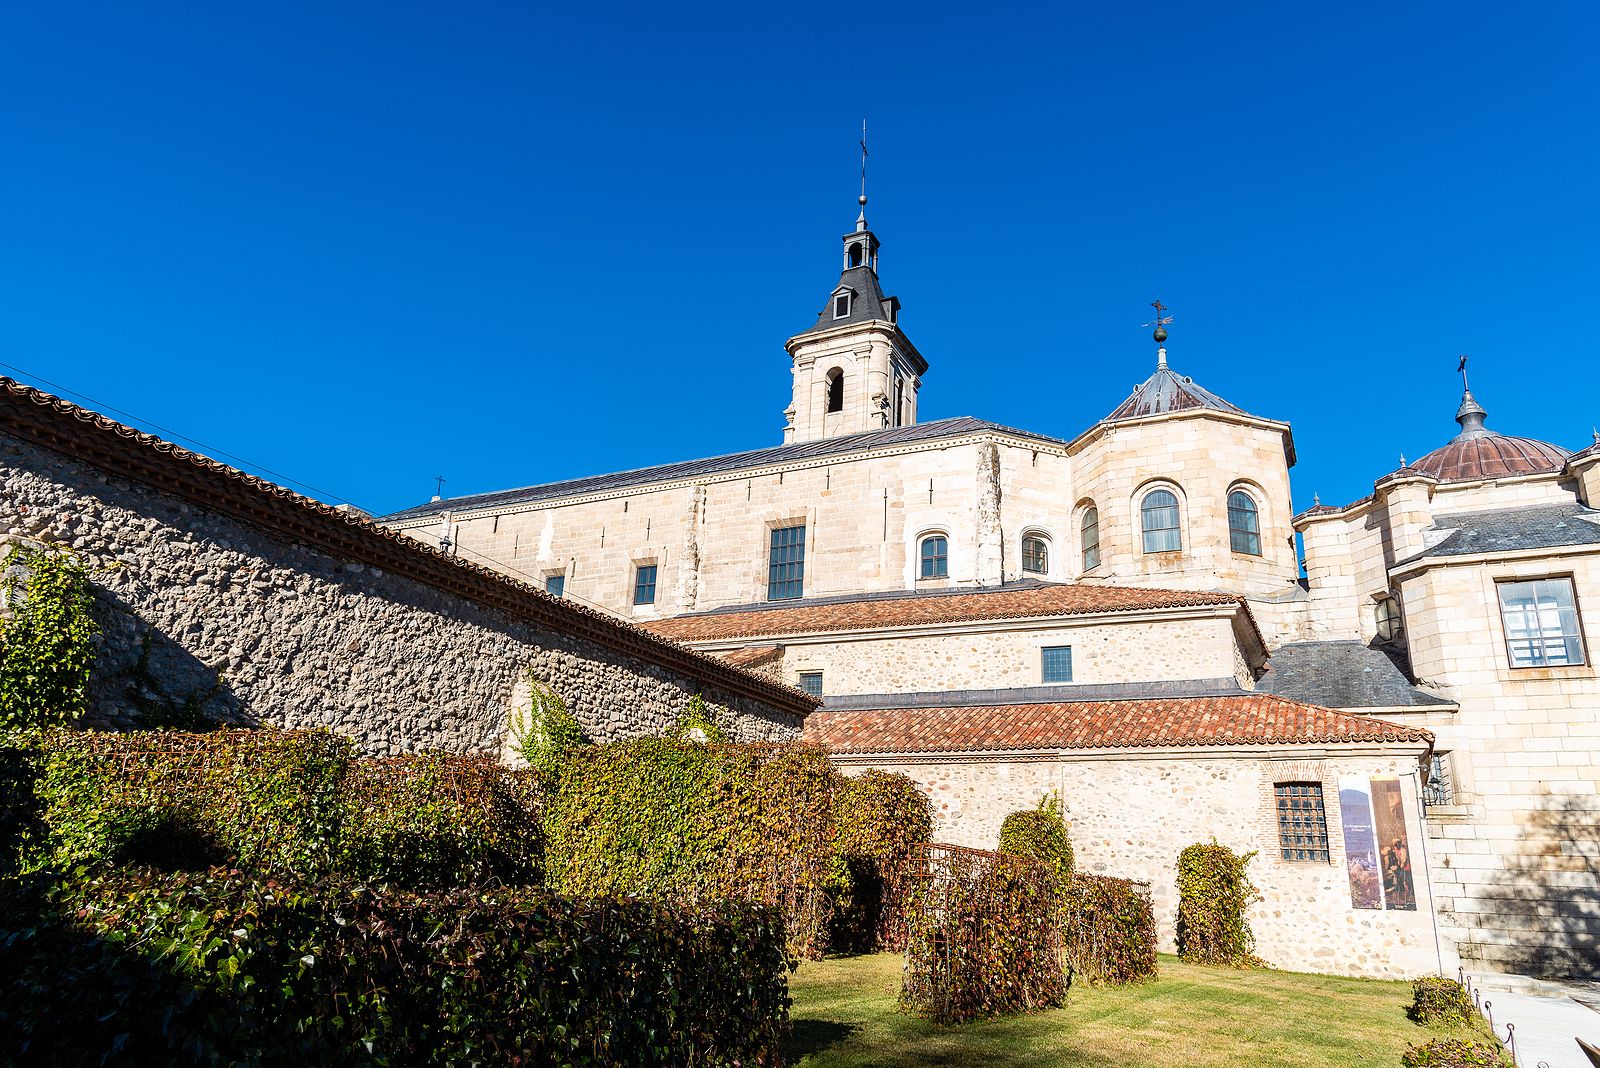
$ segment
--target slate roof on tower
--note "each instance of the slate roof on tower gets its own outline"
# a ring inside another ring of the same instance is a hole
[[[809,334],[837,327],[876,320],[893,323],[898,316],[890,309],[897,299],[885,296],[875,272],[869,266],[844,269],[839,282],[815,324],[801,333]],[[833,297],[842,289],[849,289],[851,297],[849,314],[840,318],[833,318]]]
[[[1208,409],[1247,415],[1243,410],[1194,382],[1192,378],[1179,375],[1165,365],[1164,360],[1155,373],[1135,388],[1131,396],[1106,417],[1104,421],[1132,419],[1193,409]]]

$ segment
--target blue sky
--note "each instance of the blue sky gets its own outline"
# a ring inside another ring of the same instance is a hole
[[[1594,4],[1226,5],[939,6],[327,4],[209,5],[19,3],[0,14],[0,361],[237,457],[380,513],[426,500],[439,473],[450,496],[778,443],[790,389],[784,339],[812,322],[837,277],[839,238],[855,218],[858,123],[871,122],[870,219],[882,239],[881,278],[904,303],[902,324],[929,361],[921,417],[969,414],[1069,438],[1107,413],[1153,368],[1146,304],[1157,295],[1175,311],[1172,365],[1239,405],[1295,425],[1295,506],[1359,498],[1375,477],[1447,440],[1459,394],[1455,354],[1472,353],[1473,385],[1495,428],[1582,447],[1596,421],[1589,328],[1599,284]]]

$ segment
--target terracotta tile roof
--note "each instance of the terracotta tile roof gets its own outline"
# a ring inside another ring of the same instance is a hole
[[[373,566],[504,612],[516,619],[594,641],[607,648],[683,672],[690,677],[804,717],[818,703],[810,695],[766,677],[738,669],[722,659],[691,650],[663,636],[545,592],[486,567],[464,561],[354,513],[343,511],[0,375],[0,431],[110,474],[178,496],[201,508],[255,525],[272,535],[335,556]]]
[[[986,590],[913,596],[841,598],[789,607],[758,606],[675,617],[646,624],[656,633],[682,641],[702,641],[790,634],[861,630],[985,620],[1016,619],[1235,604],[1241,603],[1236,594],[1071,584],[1032,584],[1019,588],[998,587]]]
[[[781,656],[784,648],[779,645],[758,645],[743,647],[718,653],[721,659],[732,665],[744,668],[750,668],[767,663]]]
[[[1431,732],[1262,694],[1228,696],[961,707],[815,712],[807,720],[803,740],[821,744],[839,753],[958,752],[1051,749],[1149,748],[1325,744],[1332,743],[1432,743]]]

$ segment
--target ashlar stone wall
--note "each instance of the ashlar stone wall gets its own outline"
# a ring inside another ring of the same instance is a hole
[[[935,839],[992,850],[1006,813],[1035,806],[1048,790],[1061,795],[1079,870],[1140,880],[1151,884],[1161,950],[1176,952],[1176,864],[1183,847],[1214,838],[1239,852],[1258,852],[1247,870],[1262,896],[1248,912],[1259,954],[1276,968],[1404,979],[1455,967],[1448,941],[1436,941],[1418,817],[1414,757],[1297,752],[1280,752],[1120,755],[965,758],[891,764],[865,757],[844,759],[847,773],[874,767],[908,774],[934,799]],[[1418,901],[1417,911],[1352,909],[1337,799],[1340,775],[1399,778],[1412,842]],[[1328,862],[1284,861],[1278,846],[1273,783],[1315,781],[1323,784],[1330,843]]]
[[[96,724],[127,726],[175,720],[196,711],[214,720],[296,727],[326,726],[354,737],[368,753],[392,754],[431,747],[463,752],[499,752],[517,685],[531,671],[562,695],[591,738],[602,741],[663,731],[697,691],[728,720],[736,737],[750,740],[794,737],[802,719],[793,711],[725,691],[683,670],[616,651],[593,640],[537,626],[415,580],[328,555],[148,486],[117,478],[43,448],[0,434],[0,532],[8,540],[70,546],[90,562],[104,640],[93,670],[91,719]]]

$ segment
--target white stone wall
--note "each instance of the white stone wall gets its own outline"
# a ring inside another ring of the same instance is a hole
[[[1033,807],[1051,789],[1062,796],[1079,870],[1151,883],[1161,950],[1176,951],[1177,857],[1184,847],[1214,838],[1239,852],[1259,851],[1248,870],[1261,895],[1248,914],[1260,955],[1276,968],[1404,979],[1453,968],[1448,946],[1436,943],[1425,866],[1422,862],[1414,757],[1313,753],[1277,756],[1166,753],[1143,756],[1132,753],[1033,760],[999,758],[893,763],[853,757],[849,772],[872,766],[908,774],[934,799],[936,839],[992,850],[1007,812]],[[1415,912],[1352,909],[1337,798],[1339,776],[1399,777],[1412,841],[1419,907]],[[1279,850],[1272,786],[1281,781],[1319,781],[1323,784],[1330,843],[1329,862],[1284,861]]]
[[[296,727],[327,726],[355,738],[366,752],[386,754],[429,748],[492,753],[500,751],[515,688],[530,668],[563,696],[592,739],[609,740],[663,731],[698,690],[748,739],[794,737],[800,717],[717,689],[682,672],[602,647],[592,640],[544,629],[410,579],[323,554],[155,489],[113,478],[52,452],[0,435],[0,529],[6,539],[70,546],[92,563],[97,612],[105,633],[91,681],[91,722],[135,727],[190,704],[214,720]]]

